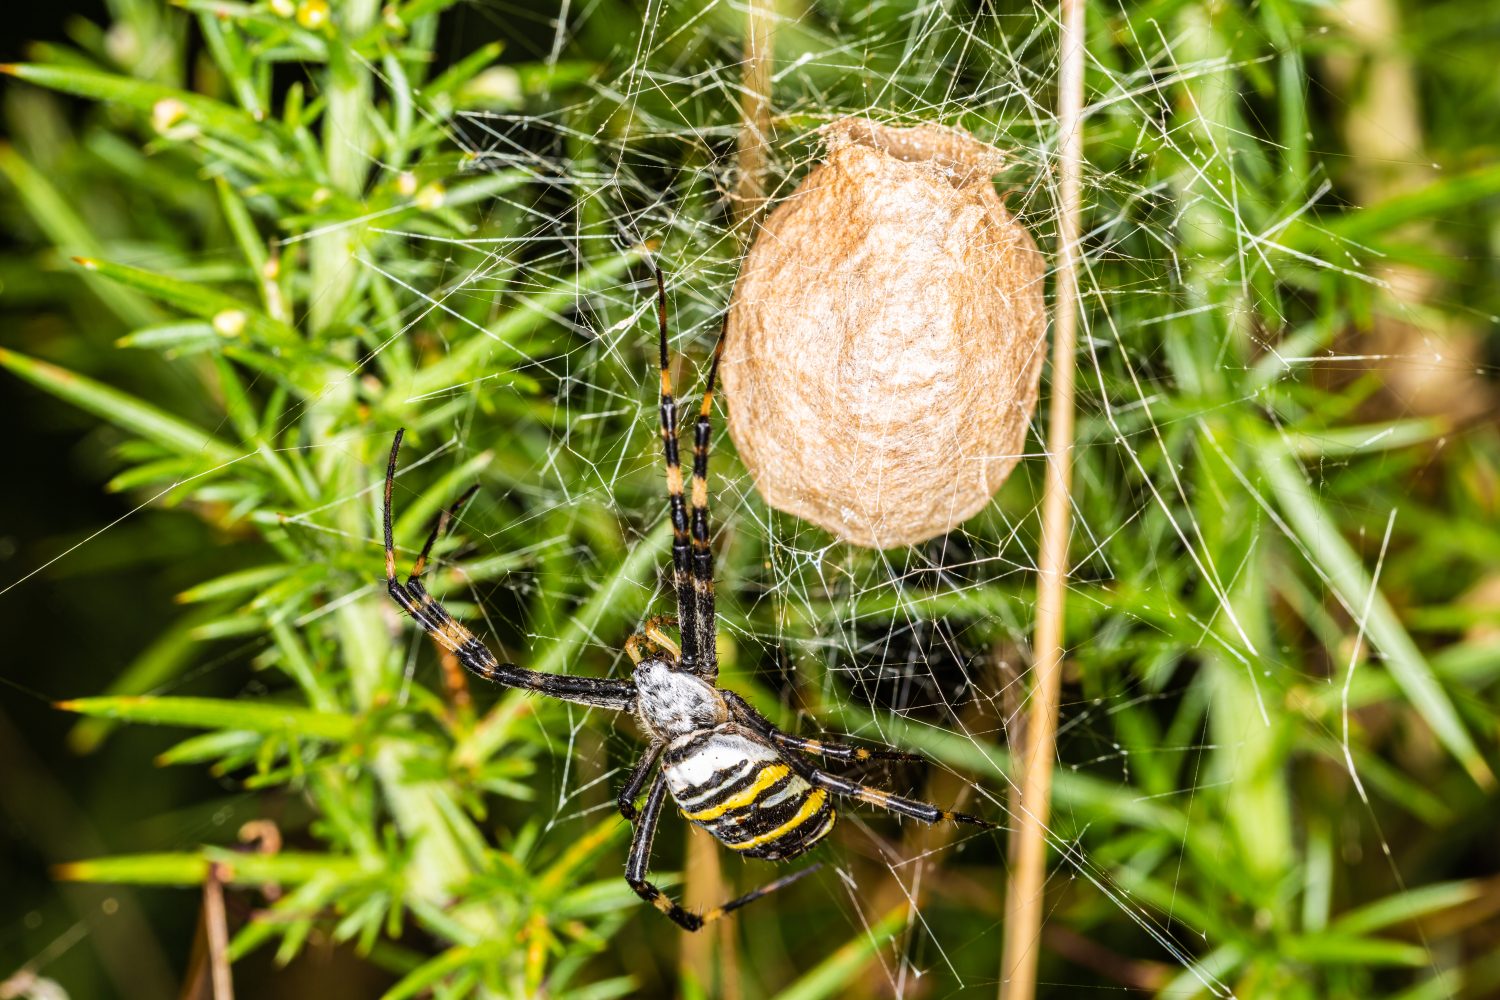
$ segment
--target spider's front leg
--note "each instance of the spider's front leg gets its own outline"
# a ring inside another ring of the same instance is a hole
[[[398,430],[393,441],[385,477],[383,518],[385,567],[388,594],[443,648],[453,653],[465,667],[485,680],[584,705],[620,711],[634,711],[637,693],[632,681],[556,674],[527,670],[498,660],[485,644],[428,594],[419,579],[435,540],[472,492],[466,493],[461,501],[442,511],[413,568],[404,583],[397,579],[392,512],[392,499],[397,463],[404,430]]]
[[[628,821],[634,822],[640,814],[635,804],[663,751],[665,744],[654,742],[633,769],[625,785],[621,790],[617,799],[617,807],[622,816]]]

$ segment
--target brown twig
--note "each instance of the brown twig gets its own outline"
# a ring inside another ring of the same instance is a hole
[[[232,975],[228,958],[229,931],[224,892],[224,872],[220,864],[212,862],[205,877],[198,926],[180,996],[184,1000],[233,1000]]]
[[[228,956],[228,932],[222,872],[219,864],[211,864],[204,885],[203,914],[207,940],[214,1000],[233,1000],[233,987]]]
[[[681,935],[679,960],[684,983],[692,980],[704,995],[736,1000],[741,996],[737,942],[734,936],[735,921],[724,920],[697,933]],[[724,878],[719,844],[709,833],[690,825],[687,829],[685,869],[687,873],[684,900],[689,909],[700,911],[718,905],[734,894]]]
[[[1033,1000],[1044,900],[1047,828],[1059,705],[1070,508],[1071,458],[1074,412],[1074,357],[1078,301],[1078,262],[1081,204],[1083,78],[1085,54],[1084,0],[1061,0],[1062,24],[1059,42],[1059,158],[1058,257],[1054,293],[1054,342],[1047,450],[1047,476],[1044,494],[1034,649],[1034,681],[1025,755],[1021,763],[1022,789],[1014,867],[1008,895],[1000,996],[1005,1000]]]

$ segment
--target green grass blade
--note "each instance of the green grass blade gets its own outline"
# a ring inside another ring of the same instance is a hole
[[[1453,431],[1451,422],[1443,419],[1428,417],[1397,420],[1375,424],[1335,428],[1317,431],[1290,431],[1284,438],[1295,455],[1300,458],[1347,456],[1401,448],[1433,440]]]
[[[161,767],[219,761],[232,756],[245,760],[251,760],[264,743],[264,737],[260,734],[251,732],[217,730],[184,739],[156,756],[155,763]]]
[[[199,645],[192,631],[213,613],[214,609],[197,609],[195,613],[184,615],[165,630],[123,670],[109,686],[108,696],[141,695],[181,672],[187,666]],[[70,748],[77,754],[88,754],[96,751],[118,724],[117,720],[92,716],[79,721],[68,733],[67,740]]]
[[[1279,441],[1268,437],[1261,449],[1262,467],[1280,506],[1310,560],[1323,573],[1348,609],[1370,608],[1365,630],[1372,644],[1382,653],[1385,665],[1409,699],[1440,740],[1482,788],[1493,788],[1496,780],[1445,691],[1383,594],[1375,589],[1371,577],[1309,487],[1305,477]]]
[[[274,563],[239,570],[211,579],[182,591],[176,598],[181,603],[198,603],[223,598],[239,597],[257,592],[283,579],[293,572],[293,568],[284,563]]]
[[[514,950],[517,946],[512,942],[485,942],[481,944],[460,946],[449,949],[412,971],[382,996],[382,1000],[405,1000],[419,995],[455,972],[471,966],[481,966]]]
[[[854,981],[872,957],[905,927],[909,918],[910,907],[904,903],[890,911],[868,930],[843,945],[826,959],[777,995],[777,1000],[817,1000],[846,995]]]
[[[11,146],[0,143],[0,170],[14,188],[32,219],[61,253],[69,256],[101,254],[103,248],[93,231],[75,211],[67,199],[46,176]],[[99,299],[125,323],[133,327],[147,326],[160,322],[163,314],[142,296],[130,290],[90,275],[85,278]]]
[[[257,276],[261,275],[266,267],[268,256],[266,245],[238,191],[226,179],[216,177],[216,188],[223,215],[246,263]]]
[[[1487,890],[1484,884],[1474,880],[1434,883],[1394,894],[1346,913],[1333,923],[1330,931],[1349,936],[1362,935],[1400,923],[1417,921],[1424,917],[1443,910],[1462,906],[1481,898]]]
[[[1327,227],[1338,236],[1353,242],[1362,243],[1396,231],[1407,223],[1425,221],[1443,213],[1466,207],[1500,193],[1500,165],[1489,166],[1442,178],[1422,188],[1403,192],[1386,200],[1350,213]]]
[[[1425,948],[1405,942],[1373,938],[1353,937],[1330,933],[1290,937],[1281,944],[1281,953],[1287,960],[1313,963],[1364,966],[1399,966],[1417,968],[1430,964],[1431,957]]]
[[[76,258],[77,263],[88,270],[143,292],[155,299],[211,322],[221,337],[232,340],[243,330],[253,333],[273,347],[300,346],[300,338],[295,330],[271,318],[240,299],[197,284],[142,269],[93,258]]]
[[[336,741],[349,740],[356,733],[357,721],[354,717],[280,704],[191,697],[144,697],[122,696],[77,699],[58,703],[57,708],[85,715],[143,723],[197,728],[246,730]]]
[[[228,883],[235,885],[260,885],[276,883],[301,883],[326,873],[346,880],[360,877],[363,873],[356,860],[325,854],[290,852],[263,854],[210,851],[202,853],[164,853],[125,855],[98,858],[59,865],[53,872],[60,880],[84,882],[192,886],[201,885],[206,878],[211,864],[219,863]]]
[[[0,72],[40,86],[86,98],[128,106],[148,115],[161,112],[162,102],[176,101],[171,107],[180,110],[185,120],[212,134],[231,141],[242,148],[260,150],[263,154],[274,153],[275,147],[265,141],[272,132],[269,122],[258,122],[250,115],[223,103],[192,92],[102,71],[69,66],[34,64],[9,64],[0,66]]]
[[[105,420],[184,456],[202,456],[218,466],[237,461],[241,454],[229,445],[184,421],[130,395],[63,368],[0,348],[0,365],[36,386]]]
[[[876,717],[867,709],[846,701],[822,705],[818,718],[848,733],[869,734],[861,738],[916,752],[933,761],[985,779],[997,790],[1003,789],[1013,774],[1012,758],[1007,750],[959,732],[895,716]],[[1190,824],[1181,812],[1159,800],[1145,799],[1131,788],[1072,770],[1060,770],[1054,778],[1054,798],[1060,803],[1089,814],[1102,815],[1161,832],[1179,840],[1186,836]]]
[[[138,328],[116,340],[115,346],[122,348],[144,349],[183,353],[191,351],[212,349],[218,346],[220,337],[211,323],[191,320],[168,323],[156,324]]]

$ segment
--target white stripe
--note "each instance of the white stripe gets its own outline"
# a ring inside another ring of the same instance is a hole
[[[756,808],[771,808],[793,796],[804,793],[810,787],[806,781],[797,776],[793,776],[792,780],[780,791],[768,798],[757,802]]]
[[[749,769],[754,766],[754,762],[744,761],[723,782],[711,789],[690,799],[678,799],[678,805],[687,811],[694,811],[696,807],[719,795],[728,787],[743,778]],[[671,785],[671,774],[668,779]]]

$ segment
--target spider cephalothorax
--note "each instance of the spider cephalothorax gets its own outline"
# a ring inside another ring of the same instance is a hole
[[[705,828],[727,847],[745,855],[770,860],[787,860],[805,852],[830,831],[837,817],[825,789],[817,787],[784,760],[770,737],[770,726],[739,699],[665,659],[642,659],[635,668],[639,720],[661,755],[661,770],[667,790],[689,821]],[[622,810],[633,805],[622,799]]]
[[[779,730],[734,692],[717,686],[713,557],[709,535],[707,473],[713,392],[723,338],[716,347],[701,408],[695,421],[690,511],[679,458],[677,412],[668,365],[666,285],[659,270],[655,273],[659,324],[660,418],[673,531],[673,580],[678,618],[654,618],[624,646],[636,667],[631,680],[582,677],[532,671],[498,661],[487,646],[426,593],[420,579],[432,546],[469,494],[441,513],[404,583],[397,579],[390,504],[403,431],[396,432],[386,472],[384,498],[385,569],[389,594],[440,645],[481,678],[580,704],[636,714],[649,744],[618,797],[619,812],[635,825],[625,876],[634,891],[685,929],[694,930],[815,870],[812,865],[701,914],[689,912],[667,897],[646,878],[652,840],[668,794],[688,820],[708,831],[725,846],[748,857],[780,862],[802,855],[829,833],[838,817],[831,800],[838,795],[927,822],[947,820],[990,826],[982,820],[872,788],[814,767],[804,754],[841,762],[912,758],[908,754],[803,738]],[[663,629],[675,624],[677,641]]]

